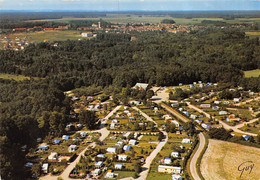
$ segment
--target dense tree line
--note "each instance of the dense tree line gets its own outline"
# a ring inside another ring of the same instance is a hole
[[[170,85],[175,85],[179,83],[190,83],[201,80],[205,82],[223,82],[235,85],[242,83],[248,90],[252,87],[259,91],[259,78],[251,78],[244,81],[242,70],[248,70],[260,68],[259,39],[248,39],[243,32],[231,29],[217,30],[211,28],[204,31],[198,31],[190,33],[176,33],[149,32],[126,34],[98,34],[97,38],[89,40],[75,41],[68,40],[63,42],[58,42],[58,47],[54,47],[51,43],[32,44],[23,51],[0,51],[0,73],[17,74],[33,77],[41,77],[37,81],[32,79],[19,82],[8,80],[0,80],[0,103],[0,118],[1,152],[0,156],[1,166],[1,176],[5,179],[18,179],[23,176],[23,169],[25,161],[24,156],[26,152],[21,153],[21,147],[26,144],[29,148],[34,146],[37,138],[51,135],[56,136],[62,135],[68,120],[69,109],[70,101],[64,96],[63,91],[85,86],[100,87],[106,91],[111,92],[115,101],[119,99],[124,102],[128,102],[121,97],[133,97],[137,99],[144,100],[152,96],[152,92],[141,90],[134,90],[130,88],[138,82],[145,82],[151,85],[156,84],[161,86]],[[87,112],[79,118],[83,123],[87,117],[91,117],[94,123],[96,120],[95,115]],[[184,127],[190,134],[194,133],[194,128]],[[137,40],[131,41],[131,36],[135,36]],[[186,97],[185,92],[180,92],[181,96]],[[111,86],[117,88],[111,91]]]
[[[226,22],[220,21],[205,20],[204,20],[200,23],[203,25],[210,25],[221,26],[225,26],[228,24]]]
[[[66,115],[69,111],[69,101],[65,97],[62,91],[58,89],[58,86],[46,80],[39,81],[29,80],[18,82],[13,81],[9,82],[1,83],[0,90],[0,100],[1,104],[0,109],[0,141],[1,145],[0,149],[1,177],[4,179],[21,179],[25,178],[25,173],[24,164],[26,163],[25,159],[25,155],[31,147],[35,147],[37,138],[46,136],[47,135],[62,135],[66,124]],[[21,147],[27,144],[27,148],[25,152],[21,151]]]
[[[101,22],[101,26],[104,27],[111,25],[111,24],[106,22],[101,19],[99,20],[75,20],[70,21],[66,22],[52,21],[19,21],[13,20],[15,21],[5,20],[0,20],[0,29],[3,29],[3,32],[10,32],[13,28],[32,28],[36,26],[40,26],[43,28],[58,28],[58,26],[64,26],[69,24],[70,25],[70,29],[75,30],[77,30],[78,27],[89,27],[93,24],[98,24],[99,21]],[[9,28],[9,31],[8,30]]]
[[[247,140],[243,139],[245,138],[241,136],[232,136],[231,133],[232,131],[224,129],[225,128],[213,128],[209,130],[208,134],[210,138],[221,140],[233,142],[242,144],[251,146],[260,147],[260,135],[259,133],[255,139],[253,136],[249,136]]]
[[[59,42],[58,47],[54,47],[48,43],[42,43],[35,45],[31,45],[24,51],[19,52],[11,51],[0,51],[0,72],[7,73],[21,74],[27,76],[49,78],[59,83],[63,90],[68,90],[76,87],[94,85],[103,87],[113,85],[120,87],[132,86],[137,82],[146,82],[150,84],[165,85],[175,85],[179,83],[190,83],[200,80],[204,82],[232,82],[237,85],[243,76],[242,70],[250,70],[260,68],[259,58],[260,56],[258,39],[249,39],[245,37],[244,33],[232,30],[220,30],[208,29],[210,30],[193,32],[191,34],[181,33],[177,34],[154,32],[134,33],[138,40],[130,41],[130,35],[126,34],[99,34],[97,38],[92,40],[72,41]]]
[[[172,24],[176,23],[174,20],[170,19],[164,19],[160,22],[163,23],[168,24]]]
[[[6,20],[13,21],[32,20],[51,19],[60,19],[64,17],[85,18],[88,17],[92,18],[95,17],[105,17],[106,15],[106,13],[102,12],[63,12],[0,12],[1,19]]]

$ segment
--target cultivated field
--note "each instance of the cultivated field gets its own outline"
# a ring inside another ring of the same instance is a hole
[[[260,178],[260,149],[256,148],[228,142],[210,139],[208,148],[202,159],[201,167],[201,171],[203,176],[206,180],[233,180],[237,179],[242,180],[256,180]]]
[[[246,78],[251,77],[256,77],[260,76],[260,69],[255,69],[257,70],[245,71],[244,70],[245,76]]]
[[[49,42],[58,41],[63,41],[68,39],[75,40],[79,39],[83,39],[80,34],[80,31],[72,30],[60,31],[52,30],[50,31],[29,32],[19,33],[10,34],[9,36],[13,42],[16,38],[23,39],[24,39],[30,42],[36,42],[51,41]]]
[[[246,36],[247,35],[251,37],[260,37],[260,32],[256,31],[251,31],[253,32],[249,31],[251,32],[246,32]]]
[[[167,18],[168,19],[173,19],[178,24],[200,24],[202,20],[222,21],[228,23],[249,23],[260,22],[260,18],[237,18],[233,20],[225,20],[222,18],[179,18],[173,17],[166,15],[137,15],[119,14],[121,15],[115,14],[107,14],[106,17],[101,17],[104,21],[113,22],[111,23],[122,22],[126,23],[131,22],[137,22],[156,23],[160,23],[163,19]],[[65,17],[61,19],[53,19],[35,20],[32,21],[53,21],[68,22],[72,20],[96,20],[96,21],[100,20],[100,17],[94,18],[77,18],[69,17]]]

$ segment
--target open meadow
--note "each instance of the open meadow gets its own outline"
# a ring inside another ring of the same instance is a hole
[[[256,77],[260,76],[260,69],[255,69],[257,70],[244,71],[245,77],[247,78],[252,77]]]
[[[75,40],[79,39],[83,39],[82,35],[81,37],[80,31],[73,30],[59,31],[53,30],[49,30],[51,31],[44,31],[32,32],[14,33],[9,35],[10,39],[14,41],[18,38],[19,39],[24,39],[29,42],[35,42],[40,43],[38,42],[49,41],[51,42],[56,41],[63,41],[68,39]]]
[[[260,175],[260,158],[256,158],[260,156],[260,149],[252,147],[229,142],[222,141],[210,139],[209,142],[208,148],[205,153],[203,157],[201,163],[201,172],[203,176],[206,180],[233,180],[237,179],[246,180],[254,180],[259,179]]]
[[[0,79],[6,79],[18,81],[29,80],[31,77],[29,77],[21,75],[16,75],[10,74],[0,73]],[[33,78],[37,80],[41,78],[35,77],[33,77]]]

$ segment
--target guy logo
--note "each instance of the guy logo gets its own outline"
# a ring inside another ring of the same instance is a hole
[[[240,178],[241,178],[242,174],[243,176],[244,171],[249,171],[248,175],[249,174],[250,174],[254,166],[254,163],[251,161],[246,161],[244,162],[238,166],[238,171],[241,171]]]

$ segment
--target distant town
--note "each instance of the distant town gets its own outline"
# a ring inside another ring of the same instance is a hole
[[[178,24],[148,23],[114,23],[106,27],[102,27],[100,22],[97,24],[92,24],[91,27],[77,27],[77,31],[81,32],[81,36],[82,38],[91,37],[95,37],[98,32],[115,33],[128,33],[132,31],[142,32],[149,31],[155,31],[175,33],[179,32],[183,32],[190,33],[191,31],[195,31],[201,29],[201,30],[207,28],[207,26],[197,25]],[[44,28],[40,26],[36,26],[32,28],[16,28],[12,29],[12,33],[15,35],[17,32],[20,36],[12,39],[6,34],[2,34],[0,37],[0,42],[4,44],[3,49],[12,49],[16,51],[22,50],[31,43],[35,43],[35,41],[30,41],[27,37],[27,33],[38,32],[45,32],[66,31],[71,30],[71,26],[70,24],[63,26],[59,26],[56,28]],[[246,25],[232,25],[231,28],[241,28]],[[133,36],[131,40],[135,40],[136,37]],[[220,27],[220,29],[227,28],[224,26]],[[78,40],[82,39],[80,37],[79,36]],[[46,42],[45,40],[42,42]]]

